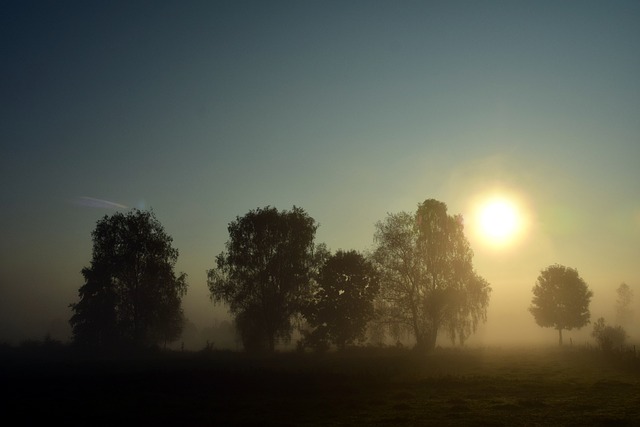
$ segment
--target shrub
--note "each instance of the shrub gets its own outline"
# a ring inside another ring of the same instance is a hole
[[[596,340],[599,346],[603,351],[608,352],[622,349],[626,342],[627,336],[626,331],[620,326],[607,326],[603,317],[601,317],[594,325],[592,335]]]

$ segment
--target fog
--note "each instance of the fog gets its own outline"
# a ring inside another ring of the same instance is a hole
[[[531,304],[532,288],[541,269],[553,263],[567,261],[567,265],[577,268],[582,277],[594,294],[590,305],[591,323],[602,317],[611,325],[616,325],[616,289],[623,282],[627,283],[635,294],[631,309],[640,314],[637,277],[632,269],[624,269],[624,258],[602,261],[603,255],[594,253],[590,247],[570,246],[571,252],[552,248],[532,232],[511,246],[497,249],[486,246],[473,232],[470,223],[466,229],[474,254],[474,267],[491,285],[492,291],[486,320],[466,342],[468,347],[497,346],[552,345],[557,344],[557,330],[538,327],[528,309]],[[17,259],[16,254],[10,258],[5,257],[0,335],[0,340],[14,345],[26,340],[41,340],[46,336],[65,342],[70,339],[69,319],[72,313],[67,305],[77,301],[77,291],[83,281],[78,271],[88,265],[90,257],[90,235],[91,224],[87,223],[85,235],[78,239],[81,250],[57,252],[55,247],[42,244],[41,252],[45,263],[35,260],[18,264],[5,263],[7,259]],[[199,350],[209,344],[219,348],[240,349],[237,337],[232,337],[228,330],[220,331],[220,325],[230,326],[233,321],[225,307],[211,302],[206,284],[206,270],[212,267],[215,254],[223,248],[221,242],[216,242],[209,254],[197,253],[193,260],[188,258],[196,252],[182,248],[177,269],[188,273],[189,289],[182,303],[187,321],[183,338],[171,344],[173,348]],[[565,342],[582,345],[593,344],[592,323],[579,330],[565,331]],[[631,343],[636,343],[640,335],[635,322],[623,326],[627,332]],[[439,335],[438,345],[446,347],[453,345],[442,330]],[[325,230],[330,225],[323,225],[319,230],[317,240],[330,235]],[[347,242],[337,242],[343,247],[349,247]],[[372,246],[363,245],[363,252]]]
[[[631,308],[636,313],[640,313],[637,272],[625,267],[625,257],[609,257],[588,246],[582,246],[580,235],[578,244],[568,246],[568,250],[557,249],[533,230],[512,245],[498,249],[488,246],[474,232],[470,222],[465,229],[474,253],[474,268],[491,284],[492,290],[486,322],[468,339],[466,346],[512,346],[548,344],[553,346],[557,341],[557,330],[538,327],[528,309],[531,304],[532,288],[541,269],[553,263],[567,261],[566,265],[576,268],[594,294],[590,305],[591,322],[603,316],[608,324],[616,325],[616,289],[623,282],[628,284],[635,295]],[[14,345],[26,340],[40,340],[47,336],[65,342],[70,339],[69,319],[71,315],[69,304],[77,301],[77,291],[82,283],[81,268],[88,265],[91,256],[90,233],[93,226],[87,221],[84,235],[78,237],[75,251],[58,251],[55,244],[41,243],[41,260],[26,259],[26,249],[23,263],[8,263],[7,260],[20,259],[18,247],[12,256],[4,256],[3,293],[0,328],[0,340]],[[177,270],[188,272],[189,289],[183,301],[187,324],[184,337],[171,345],[197,351],[209,343],[219,348],[239,349],[238,343],[225,332],[216,331],[220,324],[233,321],[225,307],[211,302],[206,284],[206,270],[213,266],[213,258],[223,247],[222,243],[226,238],[223,232],[219,234],[221,242],[212,243],[208,255],[182,247]],[[565,331],[565,341],[580,345],[593,343],[591,323],[578,330]],[[640,335],[635,322],[623,325],[633,343],[637,342]],[[326,229],[330,224],[319,227],[317,240],[332,236]],[[442,346],[452,346],[445,333],[440,331],[438,343]],[[340,247],[353,247],[350,242],[335,239]],[[372,244],[361,245],[363,251],[370,249]],[[364,236],[360,239],[365,242],[372,239]]]
[[[70,303],[77,302],[82,270],[91,262],[91,233],[101,217],[134,207],[153,210],[180,252],[176,270],[187,273],[189,288],[183,302],[187,323],[184,338],[171,345],[196,350],[208,344],[238,348],[218,326],[233,320],[225,308],[211,303],[205,277],[228,238],[227,225],[236,217],[260,206],[302,207],[320,224],[315,240],[333,250],[372,251],[375,224],[391,212],[411,212],[428,197],[447,203],[450,213],[463,216],[476,270],[493,287],[486,322],[468,339],[467,346],[501,346],[556,343],[556,331],[538,327],[528,311],[536,278],[543,268],[556,263],[577,269],[593,293],[591,322],[601,317],[615,325],[615,289],[624,281],[637,293],[632,306],[639,316],[640,181],[638,136],[640,11],[636,2],[573,4],[544,2],[528,5],[491,2],[460,4],[424,2],[362,4],[277,2],[241,4],[218,2],[158,5],[114,4],[42,4],[10,2],[0,20],[5,48],[0,72],[2,127],[0,242],[0,342],[16,344],[26,340],[69,340]],[[496,244],[483,237],[476,222],[477,211],[488,197],[498,195],[516,207],[518,227],[512,239]],[[589,326],[565,334],[575,345],[592,342]],[[640,336],[635,324],[624,325],[633,342]],[[442,330],[438,344],[451,346]]]

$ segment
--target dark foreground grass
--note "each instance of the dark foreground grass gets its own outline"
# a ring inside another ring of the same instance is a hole
[[[422,358],[403,350],[362,350],[326,355],[285,354],[256,358],[234,353],[172,353],[141,357],[88,359],[69,355],[54,358],[5,356],[0,371],[4,397],[2,401],[4,419],[16,419],[15,425],[135,425],[226,426],[244,425],[315,426],[494,425],[498,426],[615,425],[640,425],[640,373],[638,360],[630,356],[609,357],[595,350],[569,348],[563,349],[442,349]]]

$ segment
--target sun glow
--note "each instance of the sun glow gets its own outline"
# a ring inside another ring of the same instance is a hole
[[[515,241],[518,236],[523,232],[524,224],[524,216],[516,200],[505,196],[499,195],[485,198],[477,205],[475,217],[475,225],[476,231],[484,242],[495,247],[503,247]]]

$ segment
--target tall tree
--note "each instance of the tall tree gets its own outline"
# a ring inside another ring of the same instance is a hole
[[[462,217],[448,215],[446,203],[429,199],[419,205],[416,214],[405,213],[389,214],[385,220],[376,224],[375,240],[377,244],[373,257],[381,274],[381,302],[385,310],[385,317],[388,322],[404,325],[413,332],[418,350],[426,351],[434,349],[439,329],[445,329],[453,341],[464,342],[481,321],[486,321],[486,313],[491,289],[488,283],[474,271],[472,263],[473,255],[464,233]]]
[[[315,294],[304,314],[307,321],[313,329],[307,336],[307,340],[310,345],[322,348],[331,343],[342,349],[358,340],[363,340],[367,324],[374,316],[373,300],[379,289],[379,282],[377,273],[372,263],[357,251],[338,251],[327,258],[320,270]]]
[[[81,270],[86,283],[79,288],[79,301],[70,305],[74,313],[70,320],[75,343],[94,347],[117,346],[149,346],[177,339],[180,335],[183,324],[182,300],[187,288],[185,273],[176,276],[173,270],[178,257],[178,250],[172,247],[172,238],[167,234],[152,212],[133,210],[125,214],[118,212],[110,217],[106,216],[100,220],[92,233],[93,247],[91,265]]]
[[[563,344],[562,335],[563,330],[579,329],[589,323],[590,315],[589,306],[592,294],[584,280],[579,275],[577,270],[558,264],[554,264],[541,271],[533,290],[532,304],[529,309],[538,325],[542,327],[552,327],[558,330],[559,338],[559,345]]]
[[[314,244],[315,233],[317,228],[315,221],[302,209],[294,206],[292,210],[279,211],[275,208],[267,206],[253,210],[231,222],[228,227],[229,239],[225,245],[226,250],[216,257],[216,267],[208,271],[208,285],[213,301],[227,303],[233,315],[247,351],[273,351],[278,340],[289,340],[293,329],[292,318],[301,312],[302,306],[311,297],[311,279],[318,262],[319,251]]]
[[[616,305],[616,319],[619,325],[630,326],[632,322],[633,318],[633,311],[632,307],[633,297],[633,290],[625,283],[621,283],[616,291],[617,296]]]

